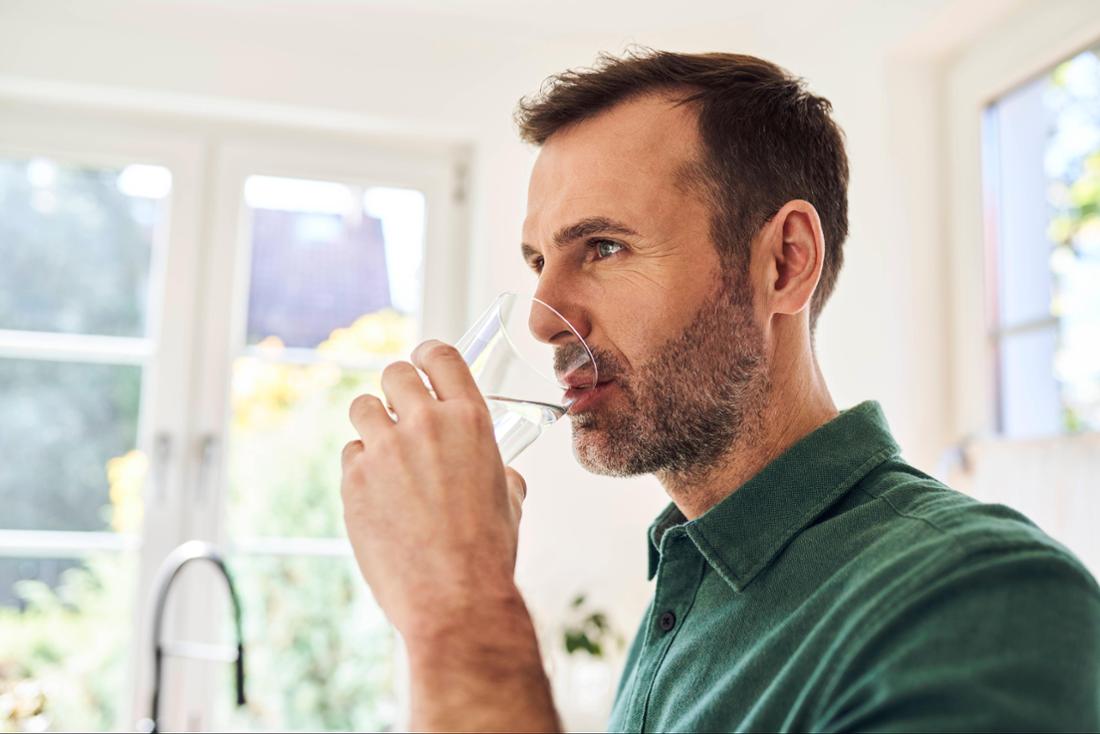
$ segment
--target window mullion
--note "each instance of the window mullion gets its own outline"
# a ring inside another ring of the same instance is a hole
[[[149,333],[155,335],[156,345],[149,360],[144,382],[141,424],[141,448],[150,458],[150,468],[145,487],[143,533],[136,599],[134,644],[131,653],[132,681],[129,706],[130,724],[148,716],[151,697],[153,582],[158,568],[168,554],[186,539],[183,519],[188,510],[187,490],[194,470],[194,457],[191,451],[195,381],[193,359],[197,345],[196,304],[199,279],[199,247],[203,224],[202,176],[206,156],[205,145],[199,140],[180,141],[168,164],[173,174],[170,225],[165,241],[159,243],[150,278],[162,287],[154,289],[149,308]]]
[[[1005,338],[1032,332],[1048,330],[1059,326],[1059,319],[1055,316],[1047,316],[1013,324],[1008,326],[1003,326],[995,331],[992,335],[994,339],[999,341]]]
[[[142,338],[122,337],[11,330],[0,330],[0,358],[7,358],[64,362],[94,363],[143,366],[153,353],[154,347],[152,340]]]

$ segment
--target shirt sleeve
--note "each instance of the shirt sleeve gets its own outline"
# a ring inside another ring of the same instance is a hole
[[[833,732],[856,731],[1100,731],[1100,595],[1095,580],[1071,556],[1049,547],[972,552],[931,576],[924,570],[920,584],[900,584],[897,594],[885,594],[872,615],[859,624],[845,661],[838,661],[833,689],[814,729]]]

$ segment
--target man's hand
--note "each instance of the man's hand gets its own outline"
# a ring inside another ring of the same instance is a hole
[[[460,354],[452,347],[431,340],[418,346],[411,361],[427,374],[436,396],[431,395],[411,363],[391,363],[382,373],[382,388],[397,421],[376,396],[362,395],[351,404],[350,417],[360,437],[344,447],[342,493],[345,523],[359,568],[383,611],[402,635],[408,648],[412,677],[413,727],[428,729],[548,729],[558,727],[531,622],[513,580],[522,500],[526,490],[522,476],[502,464],[487,406]]]
[[[413,362],[428,375],[436,396],[431,395],[411,363],[400,362],[389,365],[382,374],[381,386],[398,420],[391,419],[383,403],[375,396],[361,395],[351,404],[350,418],[361,438],[344,448],[342,492],[345,522],[359,566],[377,601],[403,636],[431,634],[447,615],[490,597],[512,592],[520,508],[525,490],[523,479],[513,470],[505,470],[496,446],[488,408],[458,350],[438,342],[425,342],[413,353]]]

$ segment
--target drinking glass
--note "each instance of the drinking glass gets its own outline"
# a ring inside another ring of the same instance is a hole
[[[573,325],[550,305],[534,297],[502,292],[455,345],[470,368],[476,382],[489,407],[496,441],[505,464],[509,463],[541,435],[544,430],[565,415],[572,401],[565,396],[567,389],[595,385],[598,380],[596,363],[591,350]],[[540,341],[531,331],[537,322],[542,333],[554,335],[556,346]],[[556,337],[570,331],[574,339],[561,340]]]

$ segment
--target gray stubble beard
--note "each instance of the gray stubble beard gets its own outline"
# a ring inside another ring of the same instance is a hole
[[[656,473],[688,478],[703,475],[722,462],[734,445],[744,445],[759,432],[769,389],[767,363],[761,331],[752,319],[751,293],[748,285],[726,277],[699,309],[684,332],[663,344],[654,356],[626,376],[614,356],[593,350],[602,374],[613,376],[628,405],[626,410],[587,412],[572,417],[574,452],[580,464],[593,473],[616,476]]]

